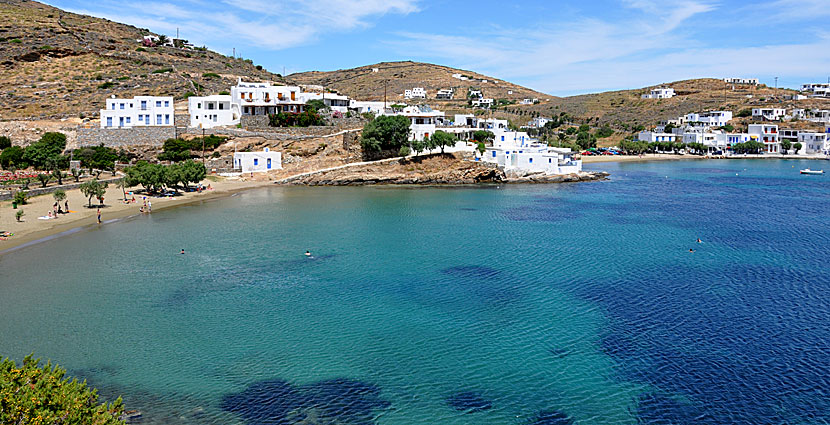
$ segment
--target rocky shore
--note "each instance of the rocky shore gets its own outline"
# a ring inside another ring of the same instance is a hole
[[[411,185],[457,185],[487,183],[560,183],[602,180],[608,178],[608,172],[585,172],[563,175],[546,175],[542,173],[519,175],[512,174],[508,175],[492,165],[463,159],[452,154],[436,155],[406,158],[378,163],[365,164],[308,174],[282,180],[279,184],[292,185],[321,186],[352,186],[390,184]]]

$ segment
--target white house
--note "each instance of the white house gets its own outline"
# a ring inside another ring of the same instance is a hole
[[[671,133],[662,133],[647,131],[643,131],[638,134],[638,141],[655,142],[674,142],[678,140],[678,135]]]
[[[451,75],[453,76],[451,77],[464,81],[468,80],[468,78],[459,73],[456,73]]]
[[[439,121],[443,121],[444,116],[444,112],[433,109],[426,105],[419,105],[417,106],[408,106],[400,111],[391,113],[390,115],[399,115],[408,117],[411,121],[409,139],[421,141],[435,133]]]
[[[376,115],[383,113],[387,106],[386,102],[378,101],[359,101],[352,99],[349,103],[349,109],[354,110],[359,113],[363,113],[370,112]]]
[[[752,117],[757,118],[764,119],[770,121],[778,121],[782,119],[786,114],[786,109],[778,108],[752,108]]]
[[[406,99],[426,99],[427,94],[425,89],[421,87],[416,87],[411,90],[405,90],[404,97]]]
[[[538,102],[538,99],[536,98],[525,98],[519,103],[527,105],[534,104]]]
[[[673,88],[655,88],[650,91],[650,93],[641,95],[643,99],[666,99],[674,97],[676,94]]]
[[[494,99],[490,98],[480,98],[476,99],[472,99],[472,105],[475,107],[486,108],[484,109],[492,107],[493,103],[494,103]]]
[[[436,99],[447,100],[452,100],[454,95],[454,89],[450,88],[451,89],[443,89],[439,90],[436,94]]]
[[[824,83],[819,83],[817,84],[808,84],[802,85],[801,91],[809,93],[810,97],[830,97],[830,84]]]
[[[830,110],[814,109],[800,109],[796,108],[798,109],[793,109],[792,114],[793,118],[815,122],[820,123],[830,123]]]
[[[453,126],[478,127],[478,118],[473,114],[455,114],[453,122]]]
[[[175,122],[174,106],[173,97],[165,96],[137,96],[131,99],[113,97],[106,99],[106,109],[100,110],[100,128],[125,128],[155,126],[173,126]]]
[[[469,92],[468,97],[473,98],[482,98],[483,96],[482,91],[480,90],[476,90],[470,89]]]
[[[750,85],[758,85],[760,81],[756,78],[724,78],[724,82],[729,84]]]
[[[830,154],[830,134],[826,133],[810,132],[798,132],[798,142],[802,144],[802,150],[797,153],[808,155],[819,154],[827,155]]]
[[[350,107],[350,101],[349,97],[342,95],[331,93],[311,93],[305,92],[300,94],[300,99],[307,103],[310,100],[322,100],[326,106],[328,106],[331,110],[345,114]]]
[[[265,148],[263,152],[238,152],[234,153],[234,169],[244,173],[255,172],[265,172],[282,168],[281,161],[281,152],[271,152],[269,148]]]
[[[686,123],[692,125],[696,124],[706,126],[717,127],[726,125],[730,120],[731,122],[733,116],[731,111],[710,111],[708,112],[687,114],[684,118]]]
[[[190,117],[189,127],[193,128],[211,128],[215,127],[237,125],[240,121],[240,115],[239,104],[233,104],[231,95],[214,95],[205,97],[192,96],[188,98],[188,110]]]
[[[547,123],[551,121],[551,119],[550,118],[542,117],[534,117],[527,125],[527,127],[534,128],[540,128],[544,127]]]
[[[749,124],[747,133],[751,136],[756,136],[752,139],[765,144],[765,152],[770,153],[780,153],[781,151],[777,125],[763,124]]]
[[[492,148],[488,147],[482,157],[482,161],[496,164],[506,172],[535,173],[543,173],[549,175],[577,173],[582,170],[582,162],[573,158],[573,154],[569,148],[554,148],[529,137],[527,133],[501,130],[496,130]]]
[[[301,89],[296,86],[274,86],[266,82],[243,82],[240,77],[236,86],[231,87],[232,102],[238,104],[241,115],[268,115],[280,112],[289,113],[299,113],[304,111],[307,99]]]

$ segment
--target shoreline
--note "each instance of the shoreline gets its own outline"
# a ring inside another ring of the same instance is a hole
[[[38,220],[34,213],[26,215],[27,220],[17,224],[28,223],[27,228],[15,230],[13,226],[6,226],[15,235],[0,242],[0,257],[8,253],[63,236],[75,233],[96,225],[96,208],[89,209],[84,206],[77,212],[77,216],[60,216],[59,222],[47,221],[42,228],[32,228]],[[270,181],[241,181],[205,182],[219,187],[213,190],[200,193],[189,192],[175,198],[149,198],[153,203],[153,210],[158,211],[226,197],[243,191],[271,186]],[[107,204],[102,211],[102,225],[114,223],[142,214],[138,211],[140,205],[138,201],[134,204],[123,204],[120,189],[115,198],[109,192],[115,188],[109,188],[107,196],[118,201],[114,204]],[[24,210],[51,203],[53,198],[45,194],[31,199],[35,201],[18,208]],[[7,211],[14,211],[11,207],[11,201],[2,201],[0,205],[0,210]],[[7,216],[12,214],[3,214]]]
[[[823,161],[828,159],[824,157],[788,155],[760,155],[744,156],[740,155],[720,156],[715,157],[707,156],[690,155],[668,154],[644,154],[644,157],[624,155],[582,156],[583,164],[607,163],[612,162],[638,162],[682,160],[732,160],[747,159],[770,160],[818,160]]]

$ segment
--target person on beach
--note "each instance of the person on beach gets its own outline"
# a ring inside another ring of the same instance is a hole
[[[68,205],[68,200],[66,200],[64,204],[64,209],[66,214],[67,212],[67,215],[70,211]]]
[[[134,203],[136,203],[136,200],[134,195],[133,194],[131,202]]]
[[[101,224],[102,222],[102,215],[101,210],[99,207],[97,210],[97,220],[98,224]]]
[[[147,203],[147,212],[150,213],[152,212],[152,206],[151,201],[148,200]]]

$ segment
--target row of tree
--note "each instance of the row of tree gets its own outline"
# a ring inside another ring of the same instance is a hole
[[[365,124],[360,143],[366,157],[372,157],[385,156],[390,157],[396,155],[405,156],[412,152],[417,154],[439,148],[443,154],[446,147],[454,146],[458,139],[455,135],[439,130],[421,140],[410,140],[410,118],[403,116],[397,115],[395,116],[380,116]],[[483,147],[483,143],[493,139],[493,133],[483,130],[474,132],[473,138]]]
[[[154,164],[143,161],[139,161],[135,166],[125,167],[124,188],[140,185],[150,193],[157,193],[166,188],[175,188],[180,187],[187,191],[190,183],[197,183],[204,179],[206,175],[206,169],[203,164],[192,160],[186,160],[186,161],[170,165]]]
[[[202,150],[213,151],[227,141],[227,137],[212,135],[209,136],[187,140],[176,138],[167,139],[162,146],[163,152],[158,156],[159,160],[177,162],[184,161],[199,156],[193,153],[198,152]]]

